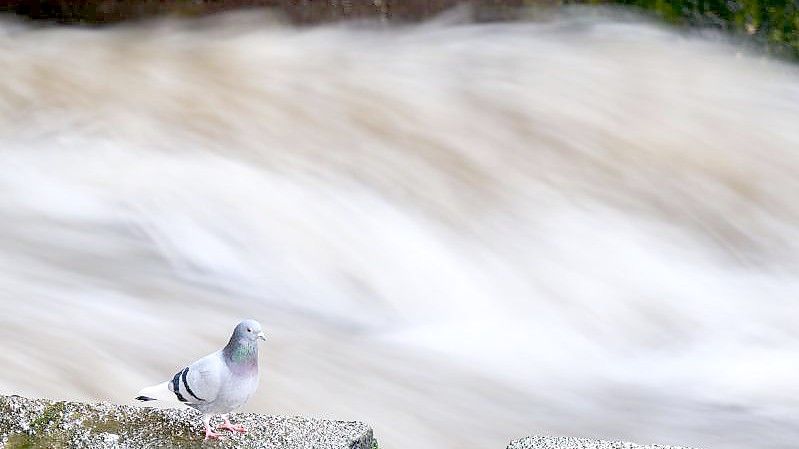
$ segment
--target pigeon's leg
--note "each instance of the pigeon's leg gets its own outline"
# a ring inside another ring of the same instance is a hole
[[[203,414],[203,419],[205,431],[205,436],[204,440],[213,439],[219,439],[222,435],[213,431],[210,426],[210,421],[211,415]]]
[[[228,414],[222,414],[223,421],[225,422],[216,429],[220,430],[222,429],[236,432],[245,433],[248,431],[244,426],[240,425],[235,425],[230,423]]]

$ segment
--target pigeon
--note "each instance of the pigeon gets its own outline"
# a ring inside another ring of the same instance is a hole
[[[244,320],[236,326],[230,339],[225,347],[196,361],[175,374],[171,380],[142,389],[136,399],[140,401],[167,400],[180,402],[202,412],[205,431],[205,439],[219,439],[222,435],[210,428],[210,420],[213,415],[220,414],[225,422],[216,429],[244,433],[248,430],[244,426],[231,424],[228,413],[243,406],[254,393],[259,383],[258,360],[258,339],[267,340],[260,325],[256,320]]]

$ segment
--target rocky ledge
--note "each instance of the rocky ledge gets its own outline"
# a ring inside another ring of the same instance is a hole
[[[634,443],[618,441],[595,440],[580,438],[564,437],[532,436],[516,440],[511,442],[507,449],[689,449],[674,446],[652,445],[639,445]]]
[[[377,445],[370,427],[364,423],[289,417],[267,416],[248,413],[233,414],[231,420],[246,426],[250,431],[243,435],[230,435],[219,441],[203,443],[203,432],[200,414],[192,409],[159,409],[99,403],[58,402],[41,399],[29,399],[18,396],[0,396],[0,449],[40,449],[170,448],[232,448],[253,449],[258,448],[281,449],[374,449]]]
[[[370,426],[360,422],[334,421],[293,417],[267,416],[248,413],[234,414],[230,420],[246,426],[250,431],[243,435],[230,433],[223,440],[204,442],[201,415],[192,409],[160,409],[100,403],[58,402],[49,400],[0,395],[0,449],[109,449],[113,448],[132,449],[154,448],[165,449],[209,448],[218,449],[378,449]],[[566,437],[531,436],[511,442],[507,449],[688,449],[673,446],[653,445],[642,445],[626,442],[596,440]]]

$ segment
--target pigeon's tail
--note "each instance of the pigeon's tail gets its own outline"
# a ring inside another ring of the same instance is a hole
[[[137,393],[136,399],[143,402],[159,400],[162,401],[177,402],[176,396],[169,388],[169,382],[163,382],[163,383],[144,388]]]

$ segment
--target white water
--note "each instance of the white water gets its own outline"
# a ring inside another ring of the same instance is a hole
[[[262,351],[263,385],[247,410],[367,421],[385,448],[502,448],[510,439],[537,432],[731,449],[793,448],[799,436],[799,282],[799,75],[795,67],[740,53],[715,37],[684,36],[635,20],[578,14],[541,22],[470,24],[449,18],[401,29],[345,24],[296,29],[254,12],[189,23],[171,21],[99,30],[36,28],[5,21],[0,29],[0,393],[128,403],[139,388],[165,379],[188,362],[223,345],[238,318],[261,319],[271,337]]]

